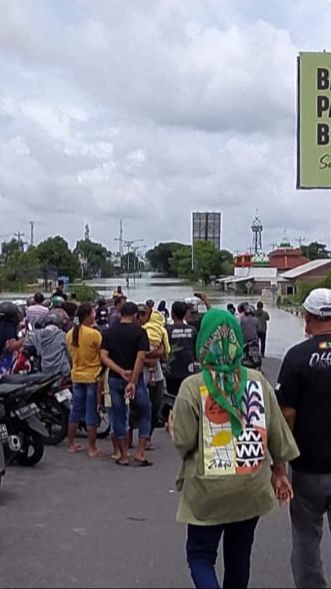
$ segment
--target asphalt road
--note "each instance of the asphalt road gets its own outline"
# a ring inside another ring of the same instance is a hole
[[[178,460],[167,434],[159,430],[155,438],[157,449],[149,454],[155,465],[149,468],[132,467],[124,468],[113,464],[110,459],[89,459],[85,454],[69,455],[63,446],[48,448],[41,464],[31,469],[15,466],[8,468],[0,494],[1,537],[0,542],[0,587],[16,588],[27,587],[85,588],[130,587],[161,588],[190,588],[191,583],[185,562],[185,527],[175,522],[177,499],[174,484]],[[289,563],[290,537],[287,508],[262,519],[258,527],[252,562],[251,587],[292,587]],[[278,360],[265,360],[265,371],[273,381],[278,368]],[[330,553],[330,545],[328,537],[324,546],[326,553]],[[103,447],[109,446],[109,441],[103,441]]]

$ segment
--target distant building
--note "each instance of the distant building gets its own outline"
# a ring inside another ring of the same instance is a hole
[[[198,241],[205,241],[213,243],[217,250],[220,250],[221,242],[221,212],[192,212],[192,244]]]
[[[295,248],[291,246],[291,244],[285,241],[280,244],[278,248],[269,253],[270,265],[275,268],[280,272],[284,272],[305,264],[311,260],[302,255],[300,248]]]
[[[298,287],[302,284],[313,283],[326,279],[331,273],[331,261],[330,257],[325,259],[319,259],[308,262],[285,272],[280,275],[279,280],[282,295],[289,295],[297,292]]]

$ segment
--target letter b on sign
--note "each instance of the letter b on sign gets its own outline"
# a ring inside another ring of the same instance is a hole
[[[317,89],[320,90],[325,90],[329,89],[329,73],[328,69],[324,68],[317,68]]]
[[[329,125],[327,124],[318,124],[317,127],[317,144],[320,145],[328,145],[330,140],[329,133]]]

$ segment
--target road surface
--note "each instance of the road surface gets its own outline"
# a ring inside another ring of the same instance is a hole
[[[105,588],[109,587],[180,588],[190,587],[191,583],[185,562],[185,527],[174,522],[178,496],[174,490],[174,481],[179,461],[165,431],[158,430],[156,437],[157,449],[149,454],[154,463],[152,468],[122,468],[112,463],[110,459],[93,460],[82,454],[69,456],[64,445],[47,449],[45,457],[40,465],[30,469],[17,466],[8,467],[0,494],[1,539],[0,544],[0,587],[17,588],[49,588]],[[289,564],[290,536],[287,508],[262,519],[257,531],[252,563],[251,587],[292,587],[292,582]],[[279,360],[266,360],[265,369],[271,380],[275,379],[279,364]],[[330,546],[328,537],[324,548],[329,554]],[[109,446],[109,441],[103,441],[103,447]]]

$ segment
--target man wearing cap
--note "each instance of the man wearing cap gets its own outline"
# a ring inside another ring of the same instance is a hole
[[[292,482],[295,497],[290,507],[292,526],[292,547],[291,564],[296,587],[305,588],[310,587],[323,588],[327,586],[321,558],[320,547],[323,531],[323,520],[326,513],[331,527],[331,289],[320,288],[311,291],[303,303],[306,335],[310,338],[292,347],[287,353],[283,361],[278,378],[276,393],[285,418],[292,430],[300,451],[300,456],[292,462]]]

